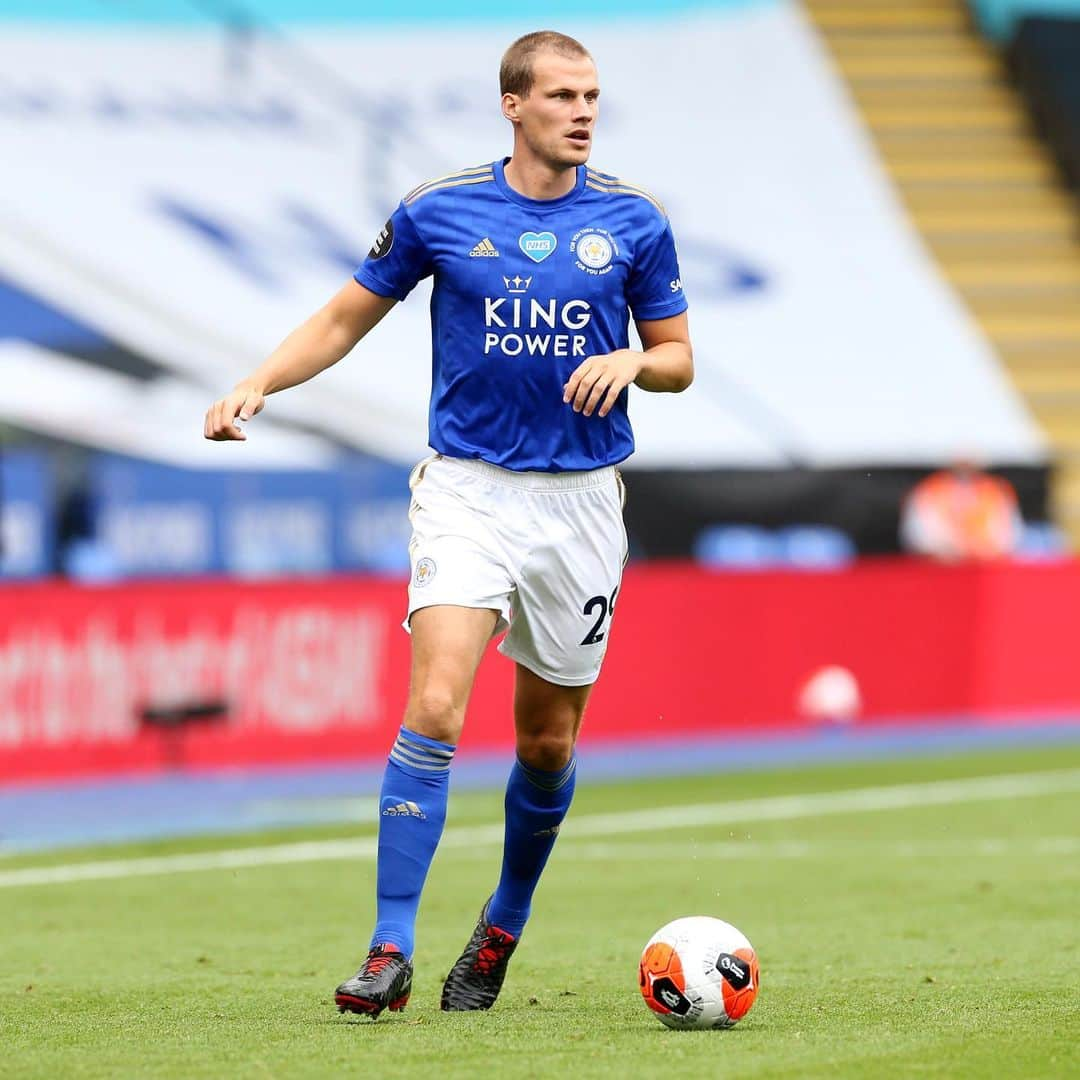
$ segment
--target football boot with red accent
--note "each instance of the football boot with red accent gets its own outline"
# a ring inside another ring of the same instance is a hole
[[[378,945],[370,950],[364,963],[356,975],[339,985],[335,992],[335,1001],[341,1013],[347,1011],[369,1015],[374,1019],[385,1009],[401,1011],[409,1001],[414,967],[394,945]]]
[[[504,981],[509,960],[517,946],[519,940],[486,920],[490,897],[481,912],[477,924],[467,945],[445,980],[441,1000],[441,1011],[472,1011],[489,1009],[495,1003]]]

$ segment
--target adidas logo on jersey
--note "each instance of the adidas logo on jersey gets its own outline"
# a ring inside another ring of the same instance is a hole
[[[382,812],[383,816],[410,816],[422,819],[426,819],[426,815],[415,802],[407,801],[385,807]]]
[[[475,245],[469,253],[469,257],[498,257],[500,253],[495,247],[489,238],[487,236]]]

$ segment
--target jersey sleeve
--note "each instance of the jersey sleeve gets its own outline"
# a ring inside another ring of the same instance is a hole
[[[403,301],[420,280],[434,272],[430,253],[402,201],[377,237],[367,257],[353,275],[356,281],[378,295]]]
[[[673,235],[669,222],[664,218],[661,230],[642,242],[634,260],[627,287],[627,299],[635,320],[652,320],[666,318],[682,313],[688,306],[683,290]]]

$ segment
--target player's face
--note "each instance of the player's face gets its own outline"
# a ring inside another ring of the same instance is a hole
[[[523,99],[511,94],[513,112],[507,113],[519,121],[519,131],[526,145],[535,156],[554,168],[568,168],[583,164],[589,157],[598,108],[599,89],[595,65],[589,58],[567,58],[553,52],[543,51],[535,56],[533,65],[534,83],[529,95]]]

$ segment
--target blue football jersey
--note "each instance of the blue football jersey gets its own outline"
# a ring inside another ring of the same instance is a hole
[[[563,385],[585,358],[628,347],[629,318],[655,320],[677,315],[687,308],[671,229],[661,204],[644,190],[581,165],[574,190],[556,200],[531,200],[512,189],[505,178],[501,161],[423,183],[404,197],[354,276],[358,282],[379,295],[403,300],[421,279],[434,275],[431,305],[433,373],[428,436],[432,449],[450,456],[479,459],[508,469],[556,472],[593,469],[625,460],[634,448],[625,390],[607,417],[577,413],[563,401]]]

